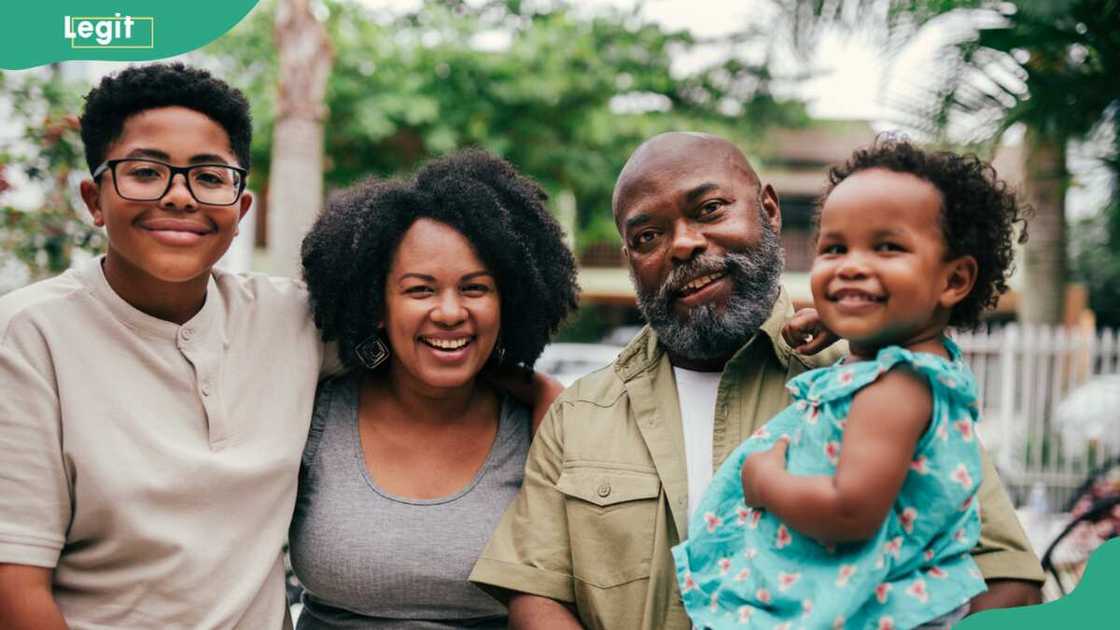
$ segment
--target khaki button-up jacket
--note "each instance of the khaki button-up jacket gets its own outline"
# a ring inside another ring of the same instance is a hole
[[[528,457],[523,488],[505,514],[469,578],[503,602],[515,590],[574,604],[584,627],[617,630],[690,628],[680,600],[670,548],[687,537],[688,488],[679,404],[672,366],[648,326],[621,352],[615,363],[577,381],[556,400],[536,435]],[[846,350],[835,346],[811,358],[794,354],[779,333],[793,311],[784,290],[768,322],[727,363],[718,388],[713,439],[713,470],[757,428],[790,403],[784,383],[806,369],[833,364]],[[1013,578],[1042,581],[1043,574],[987,455],[981,490],[982,536],[974,556],[986,578]]]

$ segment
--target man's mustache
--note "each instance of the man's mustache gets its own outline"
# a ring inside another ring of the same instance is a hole
[[[656,295],[657,299],[667,303],[680,293],[687,284],[696,278],[706,275],[729,271],[732,265],[732,260],[713,254],[704,254],[687,262],[674,267],[666,279],[659,288]]]

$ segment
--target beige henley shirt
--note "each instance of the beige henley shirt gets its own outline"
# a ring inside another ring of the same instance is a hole
[[[213,272],[202,311],[182,326],[145,315],[121,299],[107,284],[99,261],[0,297],[0,562],[52,567],[55,598],[71,628],[281,628],[286,618],[281,550],[293,510],[299,468],[324,352],[309,314],[305,290],[293,280]]]

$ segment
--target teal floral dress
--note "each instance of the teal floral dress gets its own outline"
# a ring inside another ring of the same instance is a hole
[[[688,540],[673,549],[679,586],[686,609],[696,627],[899,629],[915,627],[955,610],[985,589],[984,581],[969,553],[979,539],[980,523],[976,494],[981,478],[980,452],[973,428],[978,418],[975,382],[957,346],[949,338],[944,341],[952,360],[891,346],[880,350],[875,360],[838,364],[802,374],[787,383],[794,402],[739,446],[720,467],[690,522]],[[770,448],[779,437],[788,436],[787,470],[796,475],[835,475],[845,423],[855,394],[895,366],[905,366],[928,379],[933,401],[931,422],[918,442],[907,476],[890,513],[877,533],[868,541],[826,547],[788,527],[771,514],[745,505],[739,472],[747,456]]]

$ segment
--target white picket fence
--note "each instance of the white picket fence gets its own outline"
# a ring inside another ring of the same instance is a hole
[[[1120,454],[1120,340],[1115,330],[1075,331],[1058,327],[1008,325],[1002,328],[954,334],[976,376],[983,414],[977,431],[991,452],[1014,500],[1021,504],[1032,487],[1045,487],[1050,508],[1061,509],[1094,468]]]

